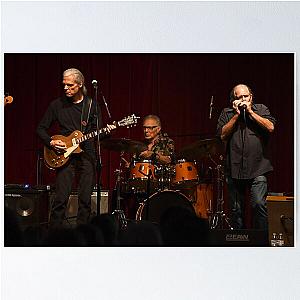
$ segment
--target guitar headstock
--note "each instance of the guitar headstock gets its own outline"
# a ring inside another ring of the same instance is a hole
[[[8,95],[5,95],[4,100],[4,106],[6,106],[6,104],[9,104],[13,102],[13,97]]]
[[[126,126],[128,128],[136,125],[137,124],[137,120],[141,117],[139,117],[134,114],[133,114],[129,116],[124,118],[116,123],[118,124],[116,125],[121,126]]]

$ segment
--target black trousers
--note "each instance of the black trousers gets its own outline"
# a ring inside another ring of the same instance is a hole
[[[78,205],[77,224],[84,224],[88,223],[91,211],[91,196],[95,182],[95,160],[92,156],[85,152],[81,152],[80,154],[73,154],[68,163],[57,171],[56,178],[56,195],[53,202],[51,211],[50,224],[52,226],[61,226],[65,217],[66,209],[71,191],[75,174],[79,176],[78,195]]]
[[[255,178],[247,180],[241,180],[235,179],[228,177],[227,180],[229,196],[229,205],[230,217],[231,225],[236,229],[240,229],[244,228],[245,205],[247,188],[250,192],[250,202],[251,204],[253,217],[252,228],[267,231],[268,229],[268,217],[266,200],[267,194],[267,180],[265,176],[262,175]]]

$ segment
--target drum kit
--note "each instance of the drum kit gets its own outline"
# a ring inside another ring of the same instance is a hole
[[[126,161],[123,156],[125,152],[131,154],[143,152],[148,147],[142,142],[126,139],[108,139],[101,142],[105,149],[121,152],[119,169],[115,170],[116,178],[116,189],[117,195],[116,210],[114,211],[118,216],[123,228],[126,227],[127,219],[144,220],[159,223],[160,218],[167,209],[173,206],[179,206],[187,209],[199,216],[208,220],[211,228],[224,228],[224,226],[231,227],[227,218],[223,210],[223,172],[222,165],[223,155],[219,155],[221,147],[221,143],[217,138],[198,141],[181,149],[176,155],[177,159],[175,164],[169,165],[158,165],[150,160],[134,160],[126,165],[127,172],[122,170],[122,161]],[[131,198],[135,202],[134,209],[134,217],[126,215],[121,208],[121,203]],[[207,159],[214,167],[208,167],[208,171],[211,171],[209,177],[206,173],[206,178],[201,178],[198,168],[198,162]],[[216,170],[217,177],[215,179],[212,170]],[[120,175],[126,173],[126,176]],[[216,211],[213,210],[216,205]],[[217,201],[217,205],[213,204]]]

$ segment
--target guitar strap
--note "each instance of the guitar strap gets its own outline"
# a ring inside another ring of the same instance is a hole
[[[81,116],[81,132],[84,133],[85,133],[86,128],[88,123],[91,109],[92,103],[92,98],[88,97],[87,96],[83,103],[82,111]]]

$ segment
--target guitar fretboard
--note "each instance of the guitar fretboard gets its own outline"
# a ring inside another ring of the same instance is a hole
[[[76,138],[76,143],[79,144],[80,144],[80,143],[93,138],[97,136],[99,134],[104,133],[108,133],[108,132],[107,128],[103,128],[98,131],[96,130],[89,133],[79,138]]]

